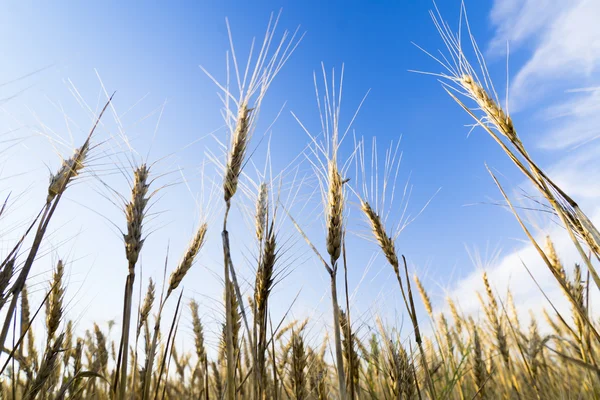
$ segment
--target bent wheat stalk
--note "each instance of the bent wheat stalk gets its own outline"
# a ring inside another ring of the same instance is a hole
[[[12,298],[0,334],[0,348],[4,348],[5,343],[13,316],[17,305],[18,298],[24,286],[48,226],[61,198],[70,182],[82,172],[89,150],[92,137],[105,111],[112,100],[111,96],[99,114],[86,139],[82,146],[76,150],[73,156],[67,161],[63,165],[57,174],[52,176],[48,191],[48,195],[46,201],[34,239],[20,273],[11,289],[11,294]]]
[[[158,337],[160,329],[162,311],[170,295],[178,288],[186,274],[190,269],[204,244],[208,227],[207,223],[201,223],[190,243],[182,259],[175,270],[171,274],[169,280],[169,284],[166,295],[161,297],[158,310],[155,321],[153,334],[145,364],[145,370],[147,375],[143,381],[142,390],[142,399],[149,399],[151,384],[151,379],[154,363],[154,359],[158,344]],[[165,262],[165,268],[168,261],[168,258]]]
[[[444,83],[444,89],[475,121],[481,127],[496,141],[511,160],[548,202],[566,229],[579,254],[584,261],[596,285],[600,290],[600,276],[580,242],[584,242],[596,259],[600,261],[600,233],[574,200],[549,178],[530,156],[517,133],[510,116],[500,104],[484,59],[467,25],[471,42],[483,75],[482,79],[478,78],[476,71],[471,65],[463,50],[460,35],[454,34],[438,13],[437,17],[431,12],[432,18],[448,50],[452,56],[441,61],[436,59],[449,73],[438,74],[450,83]],[[477,104],[478,108],[471,108],[463,103],[454,92],[460,93]],[[480,117],[475,114],[480,111],[484,114]]]
[[[412,324],[415,338],[420,354],[427,381],[429,391],[432,398],[436,398],[435,389],[431,378],[418,323],[418,319],[416,315],[407,267],[405,258],[402,255],[406,277],[406,282],[408,290],[408,297],[405,291],[403,282],[401,277],[399,260],[396,252],[394,240],[386,231],[383,222],[380,217],[373,209],[368,202],[361,200],[361,209],[365,215],[370,226],[373,234],[382,252],[385,256],[388,262],[392,267],[398,282],[403,300]]]

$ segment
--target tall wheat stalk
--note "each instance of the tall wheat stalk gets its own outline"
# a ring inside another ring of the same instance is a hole
[[[254,132],[262,101],[273,80],[297,46],[296,32],[290,38],[287,31],[283,33],[281,40],[274,50],[271,49],[279,18],[271,16],[262,46],[256,58],[250,53],[244,75],[240,75],[234,48],[231,46],[232,55],[238,87],[239,98],[234,97],[230,92],[229,85],[223,86],[214,80],[224,92],[226,109],[226,121],[230,131],[230,142],[226,157],[226,161],[223,176],[223,190],[225,206],[222,235],[224,262],[226,333],[227,377],[227,399],[232,400],[236,398],[235,377],[235,368],[236,362],[234,349],[231,314],[232,296],[238,296],[237,302],[244,304],[235,276],[235,271],[232,263],[227,222],[231,206],[231,201],[237,190],[239,181],[246,159],[246,151]],[[235,113],[228,107],[231,99],[237,109]],[[230,287],[231,277],[234,281],[234,289],[237,293],[230,293]],[[232,43],[231,35],[228,24],[229,38]],[[248,331],[248,324],[243,313],[245,323]],[[254,63],[252,70],[250,70],[250,63]],[[254,366],[257,360],[253,360]]]
[[[127,224],[127,232],[124,236],[125,251],[128,264],[128,273],[125,286],[123,312],[121,339],[119,349],[119,355],[117,361],[117,368],[114,381],[113,389],[117,398],[121,399],[125,398],[128,377],[127,373],[128,369],[129,341],[134,280],[135,278],[135,268],[145,240],[142,230],[148,204],[150,196],[148,192],[150,184],[149,177],[149,169],[146,164],[142,164],[134,170],[134,178],[131,193],[131,200],[125,205],[125,212]]]
[[[381,190],[378,186],[380,180],[376,146],[373,142],[373,155],[371,177],[367,178],[364,141],[358,143],[357,169],[362,173],[362,194],[358,194],[361,210],[366,219],[373,238],[393,270],[399,286],[403,302],[411,322],[415,339],[420,355],[421,363],[424,369],[428,389],[431,397],[436,398],[436,391],[431,377],[414,303],[408,270],[405,258],[402,254],[403,272],[396,249],[395,240],[401,232],[411,221],[402,221],[395,233],[391,233],[386,230],[384,218],[380,215],[390,211],[383,210],[387,201],[393,205],[397,175],[400,167],[401,156],[398,152],[399,142],[387,150],[381,180]],[[379,212],[368,202],[369,197],[380,201],[374,206],[380,208]],[[426,300],[426,309],[431,316],[431,304]]]

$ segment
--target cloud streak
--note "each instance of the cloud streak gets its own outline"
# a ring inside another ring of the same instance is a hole
[[[529,0],[525,2],[512,1],[506,2],[497,0],[491,14],[492,21],[497,27],[495,36],[491,42],[490,49],[497,52],[508,40],[512,48],[518,49],[532,42],[533,50],[525,63],[517,72],[511,86],[511,92],[513,107],[526,108],[530,102],[551,90],[562,85],[571,85],[592,80],[600,65],[600,26],[597,22],[597,17],[600,13],[600,3],[594,0],[579,0],[568,2],[560,2],[545,0]]]

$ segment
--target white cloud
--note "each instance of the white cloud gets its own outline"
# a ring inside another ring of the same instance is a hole
[[[527,272],[527,268],[554,305],[562,312],[569,312],[568,304],[559,286],[540,257],[533,245],[525,243],[521,248],[504,256],[492,265],[485,267],[490,282],[493,288],[504,302],[509,287],[521,317],[527,316],[529,310],[533,311],[536,315],[540,315],[543,308],[551,310],[550,305]],[[482,278],[482,270],[478,269],[461,281],[450,291],[449,296],[458,302],[462,311],[468,314],[476,314],[481,309],[476,293],[485,293]],[[567,271],[572,271],[575,263],[580,261],[577,251],[565,230],[556,224],[535,235],[538,243],[543,246],[545,234],[551,236],[556,249]],[[600,207],[597,207],[593,215],[589,215],[593,222],[597,224],[600,222]]]
[[[543,114],[550,126],[548,130],[547,140],[540,141],[540,147],[547,149],[560,149],[571,148],[588,144],[596,139],[600,136],[600,89],[593,88],[584,93],[577,93],[568,97],[568,99],[553,106],[548,108]]]
[[[506,47],[506,42],[509,41],[512,48],[516,48],[522,45],[522,43],[534,36],[541,30],[545,29],[550,21],[558,14],[568,8],[569,2],[564,2],[552,0],[506,0],[502,1],[496,1],[490,14],[491,21],[497,28],[495,37],[490,44],[491,50],[495,52],[503,52]]]

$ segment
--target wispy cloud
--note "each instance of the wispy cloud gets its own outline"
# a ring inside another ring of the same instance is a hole
[[[503,52],[506,47],[506,42],[509,41],[512,47],[515,49],[523,45],[525,41],[537,36],[539,32],[545,30],[550,22],[558,15],[565,10],[569,8],[569,2],[563,2],[551,0],[507,0],[503,1],[496,1],[490,14],[491,21],[496,27],[496,33],[489,46],[493,52]]]
[[[537,97],[554,88],[566,85],[579,84],[591,80],[600,65],[600,25],[597,20],[600,10],[600,2],[592,0],[556,1],[545,0],[511,1],[497,1],[492,12],[492,20],[497,26],[496,34],[491,43],[491,49],[497,51],[507,41],[516,48],[529,44],[533,47],[530,57],[516,74],[511,86],[511,95],[513,99],[513,106],[524,107]]]
[[[588,145],[600,137],[600,88],[589,88],[586,90],[580,90],[565,94],[566,99],[558,102],[543,112],[543,117],[550,126],[547,130],[547,140],[540,141],[539,146],[548,150],[559,149],[577,148]]]

